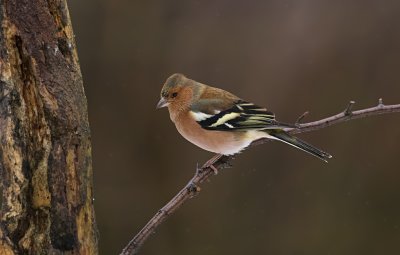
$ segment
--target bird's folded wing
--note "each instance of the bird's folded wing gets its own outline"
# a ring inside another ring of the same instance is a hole
[[[274,113],[256,105],[242,100],[238,100],[228,105],[224,102],[218,102],[218,100],[211,102],[201,102],[201,99],[191,110],[192,115],[202,128],[209,130],[230,131],[260,130],[271,129],[280,129],[294,126],[288,124],[276,122]]]

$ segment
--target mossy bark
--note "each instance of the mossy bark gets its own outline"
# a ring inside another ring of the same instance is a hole
[[[2,191],[2,205],[0,215],[0,254],[97,254],[97,232],[93,207],[91,145],[87,111],[87,105],[70,18],[65,0],[0,0],[1,31],[0,31],[0,167]]]

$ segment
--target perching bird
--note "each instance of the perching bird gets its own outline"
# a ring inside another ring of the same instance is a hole
[[[161,91],[161,98],[157,105],[157,108],[168,107],[171,119],[175,124],[177,129],[182,136],[194,144],[205,150],[225,155],[233,155],[243,150],[254,141],[261,138],[267,138],[281,141],[311,154],[325,161],[333,156],[285,132],[283,128],[292,128],[295,126],[276,121],[274,113],[252,103],[243,100],[229,92],[197,82],[188,78],[181,74],[173,74],[166,81]]]

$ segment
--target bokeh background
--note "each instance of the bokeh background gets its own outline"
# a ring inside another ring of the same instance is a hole
[[[226,0],[212,1],[184,0],[178,1],[70,0],[69,4],[89,105],[95,177],[95,205],[100,235],[100,254],[117,254],[161,206],[177,193],[193,174],[197,163],[202,163],[212,156],[186,141],[177,133],[166,110],[155,110],[162,84],[171,73],[180,72],[198,81],[223,88],[274,111],[280,121],[291,122],[308,109],[311,113],[306,120],[311,121],[334,114],[344,109],[350,100],[356,100],[355,108],[375,106],[381,96],[387,104],[400,103],[400,1],[388,1],[298,1],[274,0],[258,1]],[[335,156],[328,164],[283,144],[272,142],[244,152],[234,161],[234,167],[222,172],[203,185],[200,195],[186,204],[156,231],[144,246],[141,254],[190,255],[239,254],[342,254],[400,254],[400,164],[399,160],[400,114],[389,114],[344,123],[299,136]]]

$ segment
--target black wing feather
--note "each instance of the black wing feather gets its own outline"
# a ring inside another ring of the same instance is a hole
[[[222,111],[207,118],[203,120],[198,122],[203,128],[208,130],[231,131],[235,131],[255,129],[255,130],[268,129],[276,129],[288,127],[293,127],[293,125],[282,123],[276,121],[274,113],[263,108],[248,102],[242,100],[238,100],[231,108]]]

